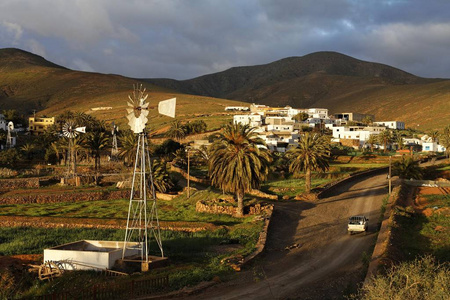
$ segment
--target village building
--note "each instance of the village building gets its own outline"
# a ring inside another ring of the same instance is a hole
[[[39,135],[44,133],[48,128],[54,124],[55,124],[55,117],[29,117],[29,132],[33,135]]]
[[[397,130],[404,130],[405,128],[405,124],[404,122],[396,121],[379,121],[377,122],[373,122],[374,125],[383,126],[384,126],[387,128]]]

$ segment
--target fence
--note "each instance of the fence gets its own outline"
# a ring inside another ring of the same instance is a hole
[[[63,293],[56,293],[33,297],[26,299],[41,300],[91,300],[128,299],[132,299],[149,295],[155,292],[160,292],[165,290],[169,284],[169,278],[167,274],[166,276],[162,277],[140,280],[135,280],[117,283],[105,284],[99,284],[83,290],[62,292]]]

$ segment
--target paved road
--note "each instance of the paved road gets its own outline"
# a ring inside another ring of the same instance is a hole
[[[377,223],[379,219],[382,199],[387,196],[387,187],[386,174],[348,182],[336,188],[335,196],[315,201],[282,202],[276,203],[265,252],[234,280],[214,286],[199,294],[190,298],[195,299],[341,299],[343,294],[356,287],[364,278],[363,260],[370,257],[376,238]],[[369,235],[357,234],[351,236],[347,234],[346,227],[348,216],[362,214],[370,217]]]

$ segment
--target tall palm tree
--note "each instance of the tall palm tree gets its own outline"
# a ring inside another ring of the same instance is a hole
[[[260,184],[267,178],[271,158],[269,153],[266,148],[257,147],[263,145],[263,141],[258,138],[252,126],[239,124],[228,124],[219,138],[210,147],[209,172],[212,184],[219,187],[225,191],[235,193],[238,204],[236,216],[243,216],[244,210],[243,200],[244,194],[254,188],[259,188]]]
[[[391,143],[392,139],[392,134],[391,130],[387,129],[383,131],[382,131],[378,134],[378,138],[380,143],[383,144],[384,149],[383,152],[386,153],[387,151],[387,145]]]
[[[440,144],[446,148],[446,150],[445,151],[448,158],[450,157],[450,125],[447,125],[440,136]]]
[[[135,134],[130,130],[125,130],[127,131],[122,131],[120,136],[119,137],[120,146],[119,147],[119,156],[123,158],[124,158],[125,162],[129,164],[131,162],[132,162],[135,157],[137,149],[138,141],[137,135]]]
[[[329,166],[328,160],[330,156],[331,145],[330,144],[330,137],[315,133],[311,133],[307,132],[299,138],[299,145],[295,148],[289,150],[288,155],[290,159],[289,171],[298,174],[301,172],[305,172],[305,190],[308,194],[311,190],[311,173],[313,170],[324,171],[328,170]]]
[[[404,140],[400,133],[396,132],[394,132],[393,136],[393,140],[396,144],[397,142],[397,149],[400,150],[404,149]]]
[[[432,139],[432,142],[437,142],[440,134],[438,130],[432,130],[428,132],[428,136]]]
[[[368,139],[367,142],[370,146],[371,152],[375,151],[374,150],[374,145],[377,144],[377,135],[373,134],[371,134]]]
[[[89,150],[91,154],[94,159],[94,166],[96,183],[98,183],[98,173],[100,169],[101,154],[102,150],[103,150],[109,147],[109,138],[105,132],[101,131],[93,131],[86,134],[84,144],[87,150]]]

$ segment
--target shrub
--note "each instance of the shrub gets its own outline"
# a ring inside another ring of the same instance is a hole
[[[448,263],[440,264],[431,256],[427,256],[410,262],[404,262],[391,268],[385,275],[378,275],[360,290],[358,295],[354,295],[352,299],[365,299],[369,300],[374,299],[443,299],[450,299],[450,267]]]

